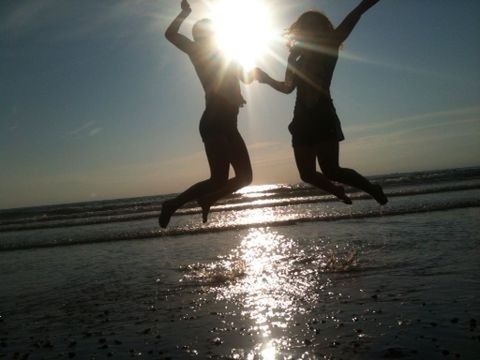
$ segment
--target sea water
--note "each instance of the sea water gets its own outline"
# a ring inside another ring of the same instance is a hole
[[[438,359],[449,358],[476,359],[480,350],[480,332],[476,322],[480,319],[480,168],[461,169],[381,176],[372,180],[382,184],[391,202],[382,208],[361,193],[350,193],[355,205],[348,206],[307,186],[279,184],[251,187],[219,203],[213,210],[208,224],[202,226],[199,210],[192,203],[174,216],[168,230],[160,230],[156,221],[163,196],[0,211],[0,357],[59,358],[71,357],[84,358],[262,358],[266,359],[301,358],[399,358]]]

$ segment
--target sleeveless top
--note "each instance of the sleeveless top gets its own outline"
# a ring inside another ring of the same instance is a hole
[[[297,93],[295,107],[313,108],[319,100],[331,99],[330,87],[334,72],[338,59],[339,45],[332,45],[321,49],[313,55],[311,59],[300,58],[297,64],[297,71],[295,71],[294,79],[297,89]]]
[[[308,58],[302,57],[298,60],[296,68],[293,78],[297,91],[293,119],[289,126],[289,130],[293,137],[292,142],[296,145],[310,145],[331,140],[341,141],[345,138],[331,97],[330,88],[333,75],[338,59],[339,44],[332,44],[332,45],[321,48]]]

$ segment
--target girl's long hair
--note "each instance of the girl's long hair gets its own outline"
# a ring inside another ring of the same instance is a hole
[[[319,11],[312,10],[304,13],[287,29],[285,34],[288,40],[287,45],[290,48],[294,47],[299,42],[313,40],[320,41],[329,39],[334,30],[334,26],[326,15]]]

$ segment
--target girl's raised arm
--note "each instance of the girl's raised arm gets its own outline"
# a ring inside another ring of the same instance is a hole
[[[335,30],[335,36],[339,43],[344,42],[360,19],[362,15],[380,0],[363,0],[343,21]]]
[[[182,51],[186,53],[190,53],[193,47],[193,41],[189,39],[185,36],[179,33],[180,27],[185,19],[191,13],[191,9],[189,4],[187,0],[182,0],[181,5],[181,10],[180,14],[176,17],[168,27],[165,33],[165,37],[173,44]]]

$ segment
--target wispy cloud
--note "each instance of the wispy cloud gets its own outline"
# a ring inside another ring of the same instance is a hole
[[[95,123],[94,121],[90,121],[88,122],[83,124],[79,127],[72,130],[67,133],[69,135],[77,135],[93,126]]]
[[[104,128],[97,127],[95,128],[90,130],[89,132],[89,136],[94,136],[101,132],[103,129]]]
[[[83,135],[94,136],[100,133],[103,129],[103,128],[96,126],[96,122],[94,121],[88,121],[80,126],[66,133],[69,136],[81,136]]]

